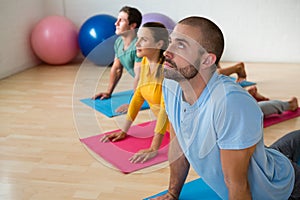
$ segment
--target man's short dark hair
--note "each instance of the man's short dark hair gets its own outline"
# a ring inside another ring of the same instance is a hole
[[[130,25],[134,23],[136,23],[136,28],[139,28],[141,24],[142,20],[142,16],[141,12],[137,9],[132,7],[126,6],[125,6],[121,8],[119,12],[124,12],[128,14],[128,18],[129,24]]]
[[[223,53],[224,47],[224,37],[222,32],[218,26],[213,22],[206,18],[195,16],[191,16],[193,17],[188,17],[178,22],[181,24],[192,26],[195,27],[199,27],[199,28],[201,32],[202,38],[200,38],[200,43],[205,50],[209,53],[212,53],[216,55],[216,60],[215,64],[218,65],[219,62]]]

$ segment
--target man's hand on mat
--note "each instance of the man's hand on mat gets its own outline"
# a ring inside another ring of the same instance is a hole
[[[145,150],[141,150],[132,156],[129,160],[131,163],[143,163],[149,160],[157,155],[157,150],[149,149],[143,149]]]
[[[128,111],[129,105],[130,104],[124,104],[120,106],[115,110],[115,112],[120,113],[126,113]]]
[[[111,94],[107,93],[99,93],[95,95],[91,98],[94,100],[100,98],[102,101],[102,99],[106,99],[111,97]]]
[[[99,140],[102,142],[106,142],[110,141],[114,142],[116,141],[123,140],[125,138],[127,134],[125,132],[121,131],[119,132],[118,132],[110,134],[104,136]]]

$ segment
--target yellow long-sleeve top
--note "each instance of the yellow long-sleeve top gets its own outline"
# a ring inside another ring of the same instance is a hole
[[[161,66],[160,69],[158,63],[156,67],[152,74],[150,71],[150,65],[145,56],[142,60],[141,64],[140,77],[138,85],[131,100],[128,110],[127,115],[127,120],[134,121],[145,99],[149,105],[151,110],[157,118],[157,120],[154,132],[156,133],[165,134],[168,124],[168,120],[167,115],[165,110],[165,106],[162,93],[163,69]],[[157,70],[161,70],[158,79],[156,76]]]

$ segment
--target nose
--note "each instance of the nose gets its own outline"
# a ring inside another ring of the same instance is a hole
[[[137,39],[136,43],[135,44],[136,47],[140,47],[140,39]]]
[[[168,47],[164,52],[163,54],[166,58],[171,59],[175,56],[174,55],[170,50],[170,46],[168,46]]]
[[[117,19],[114,25],[117,26],[119,23],[120,19]]]

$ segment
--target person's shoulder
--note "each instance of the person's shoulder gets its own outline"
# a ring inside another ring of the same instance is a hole
[[[210,97],[215,99],[216,102],[218,102],[222,103],[225,99],[237,98],[248,98],[249,95],[245,89],[244,89],[238,84],[233,81],[229,77],[222,75],[219,75],[215,76],[213,81],[212,82],[208,84],[208,88],[210,95]]]
[[[116,41],[115,39],[115,44],[113,44],[117,47],[121,45],[122,43],[123,45],[123,41],[121,37],[117,37]]]
[[[233,81],[230,77],[224,75],[220,75],[218,76],[219,84],[223,85],[224,88],[227,93],[236,92],[246,93],[245,89],[244,89],[237,83]]]

